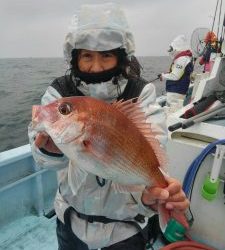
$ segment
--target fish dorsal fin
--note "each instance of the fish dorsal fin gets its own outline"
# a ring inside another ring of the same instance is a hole
[[[113,102],[112,105],[114,107],[125,115],[139,130],[147,140],[153,149],[155,153],[160,165],[158,166],[165,170],[165,165],[166,167],[167,161],[165,151],[164,151],[156,137],[158,133],[153,131],[152,128],[151,123],[147,122],[146,116],[144,111],[142,110],[141,105],[141,100],[137,99],[138,98],[134,98],[125,101],[121,100]]]

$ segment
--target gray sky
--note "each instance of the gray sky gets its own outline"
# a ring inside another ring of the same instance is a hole
[[[92,0],[10,0],[0,0],[0,30],[1,34],[0,43],[0,58],[11,57],[63,57],[62,44],[71,19],[77,8],[82,3],[92,3],[115,2],[119,3],[123,8],[126,14],[131,29],[134,35],[136,44],[136,55],[141,56],[167,55],[166,51],[170,42],[176,35],[185,34],[189,40],[193,30],[198,27],[204,27],[211,28],[217,0],[123,0],[119,1],[115,0],[108,1]]]

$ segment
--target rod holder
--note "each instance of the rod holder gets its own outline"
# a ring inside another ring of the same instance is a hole
[[[210,175],[207,175],[204,181],[201,192],[202,195],[206,200],[211,201],[215,199],[217,195],[219,187],[220,180],[219,179],[219,175],[222,164],[223,159],[225,152],[225,145],[217,145],[216,152],[214,158],[213,167],[212,167]]]

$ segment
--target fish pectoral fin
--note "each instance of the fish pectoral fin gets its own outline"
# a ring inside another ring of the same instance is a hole
[[[86,139],[88,140],[83,140],[84,151],[99,161],[104,163],[109,164],[112,160],[112,154],[110,149],[109,151],[109,148],[100,143],[94,143],[90,140]]]

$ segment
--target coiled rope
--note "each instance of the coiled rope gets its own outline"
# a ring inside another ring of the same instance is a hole
[[[214,248],[212,248],[203,244],[193,241],[181,241],[173,243],[172,243],[162,248],[159,249],[161,250],[217,250]]]

